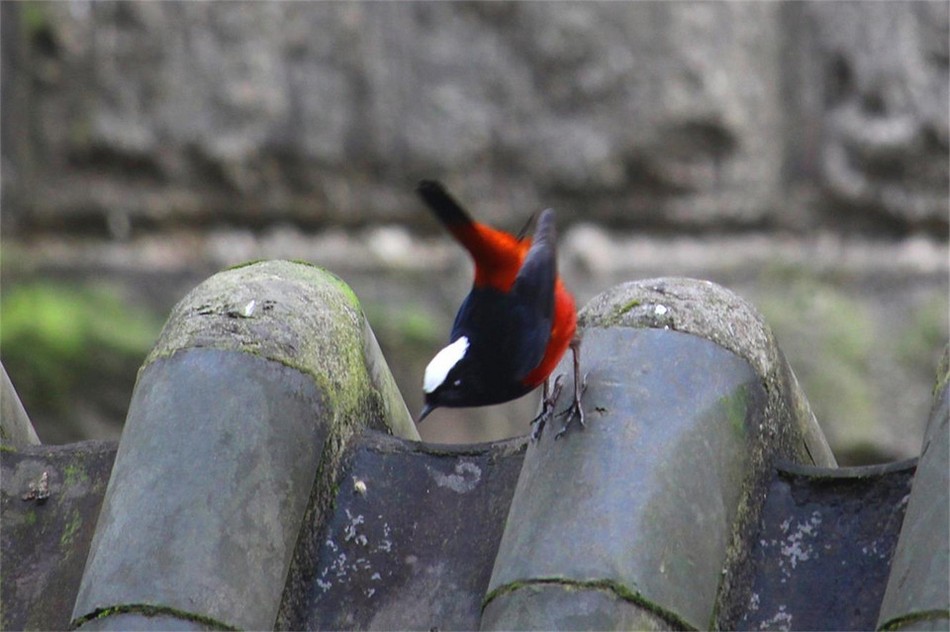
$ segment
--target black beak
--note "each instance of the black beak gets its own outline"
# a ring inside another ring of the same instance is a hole
[[[429,403],[425,403],[422,410],[419,415],[416,421],[417,424],[421,423],[433,410],[437,407]]]

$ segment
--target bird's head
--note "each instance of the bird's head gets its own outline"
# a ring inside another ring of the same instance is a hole
[[[467,336],[461,336],[438,352],[429,363],[424,374],[423,387],[425,398],[425,404],[417,422],[421,422],[433,409],[442,406],[466,406],[469,393],[469,387],[466,375],[467,362],[466,357],[470,344]]]

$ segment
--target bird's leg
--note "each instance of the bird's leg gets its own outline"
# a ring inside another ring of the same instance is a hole
[[[585,417],[583,408],[581,404],[581,399],[587,387],[587,375],[581,380],[580,371],[580,346],[581,342],[580,338],[574,338],[570,344],[573,360],[573,379],[574,377],[573,400],[569,407],[556,416],[567,416],[567,419],[562,429],[555,435],[555,439],[559,438],[567,431],[576,416],[582,428],[585,427]]]
[[[538,416],[533,419],[531,423],[532,427],[532,440],[535,441],[539,440],[544,427],[546,423],[553,415],[554,405],[561,392],[563,386],[561,382],[563,374],[556,376],[554,381],[553,388],[550,388],[549,379],[544,380],[542,388],[542,409]]]

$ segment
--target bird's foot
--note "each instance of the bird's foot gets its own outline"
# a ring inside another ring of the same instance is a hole
[[[556,415],[559,417],[566,416],[566,420],[563,427],[555,434],[555,440],[561,438],[567,431],[576,418],[582,428],[586,428],[585,418],[585,414],[582,406],[581,399],[587,388],[587,375],[585,375],[579,388],[575,383],[574,394],[572,402],[567,408]]]
[[[549,395],[546,383],[542,400],[542,409],[538,416],[533,419],[531,423],[532,429],[531,438],[534,443],[539,440],[546,424],[554,415],[554,406],[556,401],[559,396],[563,386],[560,381],[565,377],[561,374],[556,377],[552,388]]]

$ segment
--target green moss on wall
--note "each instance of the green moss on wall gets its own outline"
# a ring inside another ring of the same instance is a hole
[[[136,364],[145,356],[158,334],[161,322],[154,314],[125,302],[118,295],[104,287],[78,288],[51,282],[33,282],[6,288],[0,299],[0,356],[24,401],[40,401],[57,412],[70,404],[70,391],[80,386],[80,378],[90,372],[100,372]]]
[[[876,335],[875,325],[865,306],[830,284],[804,274],[797,275],[788,272],[776,276],[775,292],[759,299],[759,307],[772,327],[799,379],[811,405],[823,427],[836,446],[850,446],[857,451],[879,424],[870,374]]]

